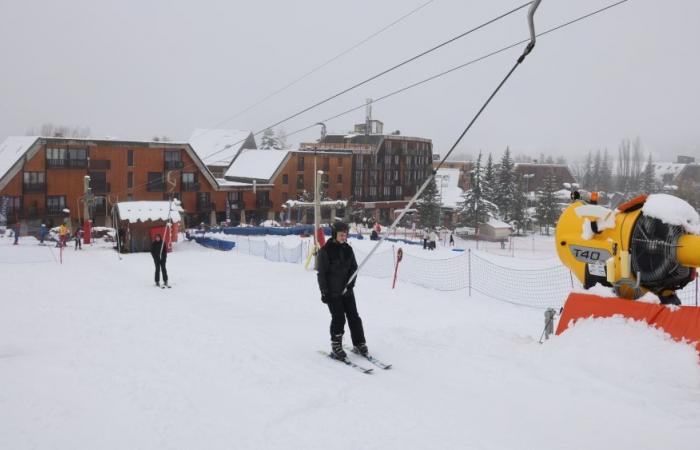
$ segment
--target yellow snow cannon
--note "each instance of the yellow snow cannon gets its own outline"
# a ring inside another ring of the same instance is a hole
[[[700,236],[688,233],[682,225],[671,225],[657,218],[644,214],[643,207],[648,197],[644,195],[635,198],[619,206],[614,210],[598,205],[598,193],[590,193],[573,188],[571,193],[572,203],[562,213],[556,227],[555,236],[558,256],[588,290],[598,283],[612,288],[617,296],[627,299],[637,299],[649,290],[658,296],[662,304],[681,305],[675,291],[681,289],[696,278],[696,268],[700,266]],[[683,200],[668,196],[679,203]]]

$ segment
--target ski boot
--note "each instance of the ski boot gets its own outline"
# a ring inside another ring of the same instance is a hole
[[[355,353],[364,356],[368,356],[368,349],[367,344],[364,343],[354,346],[353,351]]]
[[[347,359],[347,354],[343,349],[342,340],[343,334],[332,336],[331,341],[331,355],[334,359],[343,360]]]

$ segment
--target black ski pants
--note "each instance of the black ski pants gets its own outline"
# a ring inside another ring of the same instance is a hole
[[[160,260],[160,261],[155,258],[154,257],[155,271],[155,282],[158,283],[160,282],[160,272],[162,271],[163,280],[166,284],[168,280],[168,278],[166,266],[166,260]]]
[[[358,345],[366,343],[364,334],[362,321],[358,313],[353,291],[349,290],[344,296],[332,296],[328,302],[328,306],[332,317],[330,328],[331,337],[343,334],[346,320],[346,316],[350,328],[351,338],[353,345]]]

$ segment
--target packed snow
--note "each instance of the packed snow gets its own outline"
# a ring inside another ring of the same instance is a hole
[[[148,253],[119,255],[104,244],[64,250],[61,265],[55,248],[23,237],[17,247],[0,237],[0,263],[4,282],[0,305],[0,442],[7,449],[172,449],[176,448],[237,449],[516,449],[696,449],[700,428],[700,366],[695,349],[643,324],[619,319],[581,320],[563,335],[538,344],[544,322],[541,310],[519,307],[462,291],[440,292],[401,282],[392,291],[390,281],[360,275],[355,291],[371,352],[395,366],[390,370],[363,375],[316,353],[328,347],[329,312],[320,300],[314,272],[299,264],[276,263],[236,252],[217,252],[187,241],[177,243],[167,262],[173,290],[153,288],[153,263]],[[515,266],[530,267],[532,260],[492,255]],[[360,251],[374,244],[366,240],[351,242]],[[292,244],[297,237],[275,238]]]
[[[696,210],[686,201],[674,196],[666,194],[652,194],[647,199],[642,210],[645,215],[658,219],[669,225],[675,225],[682,226],[688,233],[700,235],[700,216]]]

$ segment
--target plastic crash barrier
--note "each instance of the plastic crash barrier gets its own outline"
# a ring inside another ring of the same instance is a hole
[[[565,331],[575,321],[582,318],[603,318],[619,315],[636,320],[645,321],[650,325],[662,329],[677,341],[687,341],[695,344],[696,348],[700,353],[700,308],[692,306],[669,307],[658,304],[635,301],[617,298],[610,298],[587,294],[571,293],[565,303],[556,333],[558,335]]]

